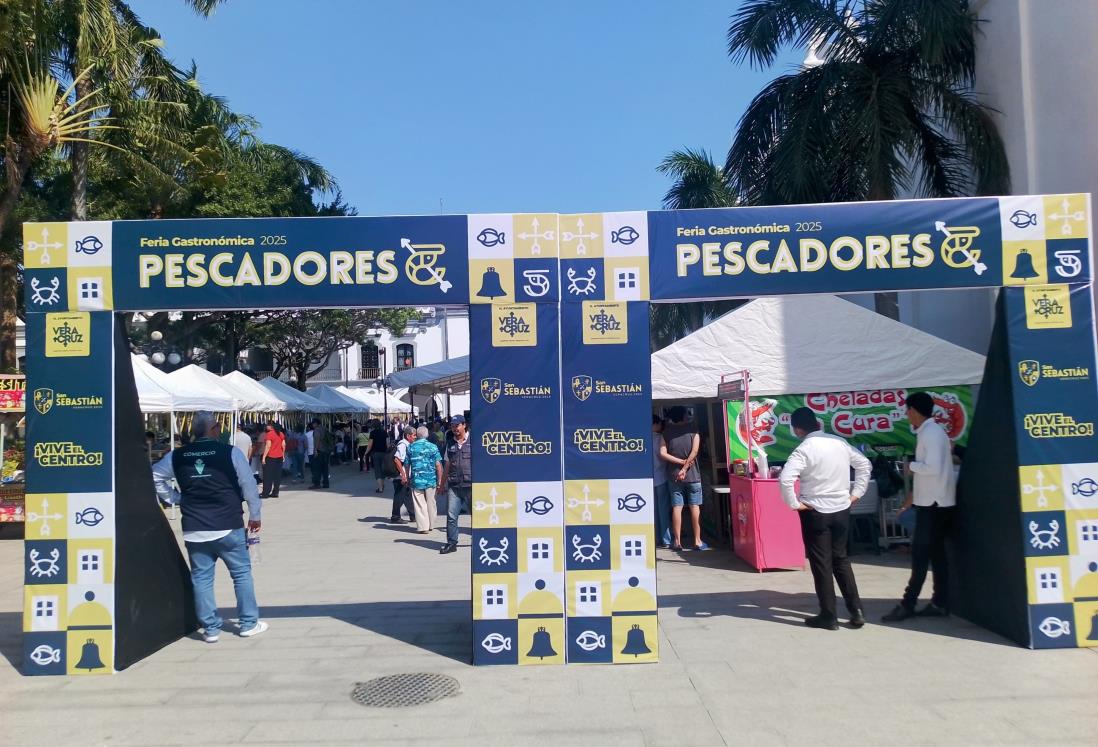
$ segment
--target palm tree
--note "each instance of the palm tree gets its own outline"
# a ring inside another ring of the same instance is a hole
[[[725,171],[714,163],[709,153],[703,150],[687,149],[673,152],[656,168],[659,172],[671,176],[674,180],[663,200],[664,207],[671,210],[684,209],[730,207],[735,205],[736,201]],[[653,304],[650,309],[650,337],[652,350],[661,349],[743,303],[738,301],[727,301],[661,304]]]
[[[111,112],[117,117],[124,117],[129,113],[141,113],[143,104],[154,103],[173,104],[185,95],[178,72],[162,53],[162,41],[155,30],[146,26],[124,0],[39,0],[40,5],[49,7],[57,17],[59,32],[52,40],[58,45],[54,53],[62,69],[75,79],[77,71],[90,69],[92,73],[77,84],[76,99],[81,102],[93,87],[105,90],[116,111]],[[69,149],[73,178],[71,220],[87,220],[88,143],[76,142]],[[198,14],[208,16],[220,4],[220,0],[183,0]],[[142,95],[134,96],[135,89]]]
[[[1008,193],[1010,184],[1008,160],[989,108],[980,103],[974,91],[976,17],[965,0],[747,0],[732,18],[727,37],[730,58],[764,69],[773,65],[783,46],[811,47],[811,62],[774,80],[754,98],[741,120],[724,168],[734,193],[746,204],[778,204],[893,199],[901,195],[937,197]],[[896,294],[878,294],[878,311],[896,318]]]

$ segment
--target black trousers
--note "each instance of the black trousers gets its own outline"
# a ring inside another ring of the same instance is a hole
[[[310,457],[310,467],[312,479],[312,487],[329,487],[329,476],[330,472],[329,463],[329,452],[322,452],[318,451],[314,455]]]
[[[367,461],[366,459],[366,455],[368,451],[368,446],[357,446],[357,456],[359,463],[360,471],[364,471],[365,466]]]
[[[414,520],[414,509],[410,487],[402,484],[401,480],[398,478],[393,480],[394,491],[391,518],[400,518],[400,510],[403,505],[406,508],[409,518]]]
[[[849,613],[862,608],[856,581],[847,555],[850,508],[838,512],[825,514],[809,509],[800,512],[802,533],[822,616],[837,619],[834,582],[837,582]]]
[[[901,603],[912,610],[915,606],[925,581],[928,567],[933,569],[933,584],[932,603],[943,608],[948,607],[948,590],[949,572],[946,548],[946,539],[953,523],[954,507],[915,506],[916,516],[916,523],[911,545],[911,575]]]
[[[283,457],[270,457],[268,456],[262,465],[262,497],[276,497],[279,495],[282,476]]]

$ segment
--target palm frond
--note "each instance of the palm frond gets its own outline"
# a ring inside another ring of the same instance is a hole
[[[854,3],[848,0],[747,0],[733,16],[727,34],[728,55],[736,63],[747,61],[757,67],[767,67],[773,63],[781,49],[787,46],[807,47],[814,42],[827,46],[830,56],[836,59],[848,59],[857,55],[863,44],[848,17]]]
[[[663,198],[663,206],[668,209],[683,209],[724,207],[733,206],[735,201],[724,173],[713,161],[709,153],[703,150],[686,149],[673,152],[665,158],[657,168],[660,173],[673,177],[674,181]]]

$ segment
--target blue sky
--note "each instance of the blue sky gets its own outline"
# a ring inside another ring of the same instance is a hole
[[[230,0],[209,19],[200,19],[177,0],[130,0],[133,8],[165,37],[167,53],[183,67],[194,58],[205,90],[226,97],[234,109],[260,119],[264,140],[298,149],[318,159],[339,179],[346,199],[364,215],[438,213],[440,197],[445,212],[576,212],[658,208],[668,183],[654,168],[668,152],[684,146],[708,148],[722,162],[735,125],[748,102],[772,77],[799,61],[801,54],[793,50],[773,70],[760,72],[732,64],[725,53],[725,31],[736,0],[671,3],[653,0],[533,3],[521,2],[376,2],[365,0]]]

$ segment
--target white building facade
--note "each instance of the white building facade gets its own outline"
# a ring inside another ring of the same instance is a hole
[[[378,385],[379,379],[397,372],[469,354],[469,318],[467,307],[427,307],[420,309],[421,319],[404,330],[404,334],[395,336],[387,329],[376,329],[365,344],[356,344],[334,356],[325,370],[309,379],[309,383],[361,387],[380,392]],[[404,399],[418,408],[422,416],[460,414],[469,408],[469,393],[422,395],[411,393]]]

